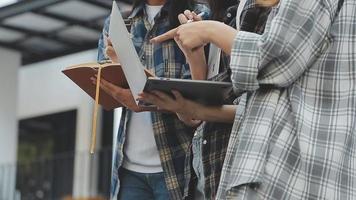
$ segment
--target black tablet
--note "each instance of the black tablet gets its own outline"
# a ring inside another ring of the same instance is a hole
[[[221,82],[201,80],[174,79],[168,78],[153,77],[149,77],[143,90],[147,92],[156,90],[164,92],[172,95],[171,92],[172,90],[176,90],[180,92],[185,98],[207,105],[222,105],[227,95],[232,89],[232,84],[229,82]]]

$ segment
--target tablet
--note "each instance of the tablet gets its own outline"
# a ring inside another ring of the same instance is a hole
[[[227,95],[232,89],[232,84],[229,82],[221,82],[201,80],[174,79],[169,78],[153,77],[149,77],[146,83],[144,90],[146,92],[148,92],[156,90],[164,92],[173,95],[171,92],[172,90],[176,90],[180,92],[185,98],[207,105],[222,105]]]

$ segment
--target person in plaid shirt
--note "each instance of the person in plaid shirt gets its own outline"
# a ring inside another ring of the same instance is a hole
[[[198,126],[192,141],[192,155],[187,159],[186,170],[187,181],[191,180],[191,182],[186,184],[185,192],[190,192],[195,194],[195,199],[215,199],[221,173],[231,132],[233,120],[229,123],[205,122]],[[245,3],[240,5],[243,9],[241,13],[241,18],[239,27],[243,30],[262,34],[271,8],[257,6],[254,1],[249,0]],[[219,1],[209,0],[209,4],[212,9],[212,19],[223,22],[232,27],[236,27],[236,14],[238,9],[239,3],[234,0]],[[204,53],[200,52],[200,55],[195,55],[199,58],[192,58],[193,53],[185,53],[191,67],[193,79],[206,79],[207,67],[204,57]],[[222,52],[220,62],[220,69],[218,74],[208,79],[215,81],[231,82],[231,71],[229,67],[230,57]],[[233,92],[232,88],[225,98],[225,105],[232,105],[237,96]],[[191,13],[187,11],[178,17],[183,25],[188,20],[193,17],[195,13]],[[164,105],[166,102],[158,105],[170,111],[171,109]],[[155,103],[159,102],[159,99],[152,98],[150,102]],[[195,173],[192,176],[191,168],[193,168]],[[150,98],[148,95],[148,93],[145,98]],[[197,188],[194,192],[192,188]],[[190,121],[186,124],[192,124]],[[185,108],[190,110],[190,107]],[[196,51],[203,51],[201,49]],[[147,101],[148,99],[141,99]]]
[[[193,129],[183,124],[175,114],[166,113],[150,112],[137,106],[129,90],[117,87],[104,80],[100,84],[104,90],[124,105],[118,136],[114,140],[115,144],[112,174],[111,199],[123,199],[127,200],[134,199],[171,199],[181,200],[183,195],[184,179],[184,164],[186,156],[189,152],[189,147],[193,134]],[[208,8],[189,0],[172,0],[162,1],[148,0],[146,1],[137,1],[130,16],[132,40],[143,65],[158,77],[182,78],[191,79],[189,67],[182,52],[174,41],[170,41],[158,45],[149,43],[149,39],[165,32],[179,24],[177,16],[186,9],[192,9],[209,14]],[[118,63],[118,59],[108,39],[109,46],[105,45],[104,35],[108,32],[109,20],[107,20],[104,27],[103,34],[99,42],[98,60],[105,60],[107,55],[114,61]]]
[[[237,95],[245,94],[246,98],[238,106],[218,191],[217,199],[355,199],[356,193],[356,137],[355,133],[356,115],[356,92],[355,88],[356,78],[356,1],[350,0],[281,0],[270,15],[264,34],[260,35],[243,31],[239,31],[215,22],[198,22],[184,25],[154,40],[159,41],[176,36],[176,40],[187,49],[194,49],[212,41],[231,55],[232,82]]]

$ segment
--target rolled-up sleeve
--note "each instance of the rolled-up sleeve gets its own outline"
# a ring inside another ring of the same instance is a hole
[[[294,83],[315,61],[326,48],[330,38],[328,34],[330,27],[337,10],[338,5],[338,1],[324,0],[282,0],[280,4],[279,11],[266,28],[266,32],[262,35],[241,31],[237,34],[232,48],[231,57],[232,81],[236,92],[255,91],[263,85],[268,85],[276,87],[287,87]]]

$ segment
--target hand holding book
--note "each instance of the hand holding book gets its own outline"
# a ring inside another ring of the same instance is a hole
[[[152,110],[157,110],[151,107],[141,107],[137,105],[133,97],[132,93],[130,89],[120,87],[105,80],[106,79],[101,79],[100,82],[100,88],[103,90],[112,97],[118,102],[122,104],[125,107],[135,112],[154,111]],[[109,37],[108,33],[104,33],[104,37],[106,46],[105,50],[105,54],[107,58],[108,59],[115,63],[119,63],[119,59],[114,48],[111,40]],[[93,77],[91,77],[92,82],[95,86],[96,85],[97,81],[97,76]]]
[[[120,87],[105,80],[106,79],[101,79],[99,84],[101,89],[105,91],[106,93],[112,97],[118,102],[122,104],[125,107],[135,112],[138,112],[147,111],[137,105],[134,99],[130,89]],[[108,59],[115,63],[119,63],[119,60],[117,55],[114,49],[111,41],[108,35],[108,33],[104,33],[104,37],[106,46],[105,50],[105,54],[107,58]],[[97,75],[94,76],[96,77],[91,77],[91,80],[94,86],[97,84]]]
[[[138,106],[135,101],[132,94],[130,89],[120,87],[105,80],[106,79],[101,79],[100,82],[100,88],[113,98],[118,102],[122,104],[125,107],[135,112],[140,112],[156,110],[154,108],[142,107]],[[97,81],[96,75],[95,77],[91,77],[91,80],[94,85],[96,85]]]

